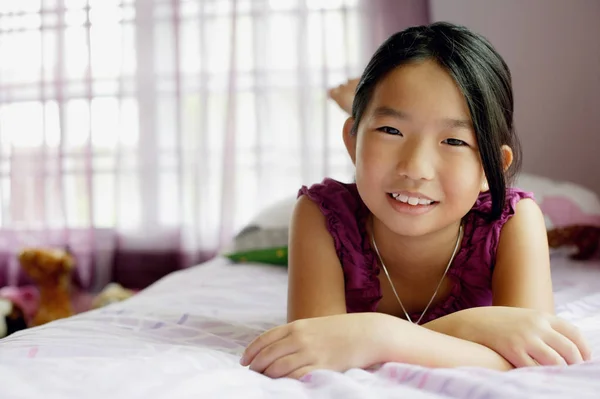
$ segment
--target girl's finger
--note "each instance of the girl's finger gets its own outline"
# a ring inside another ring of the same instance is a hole
[[[578,328],[571,324],[559,318],[555,318],[551,323],[552,328],[573,342],[577,347],[580,353],[583,360],[586,361],[591,359],[591,349],[588,344],[586,340],[583,336]]]
[[[289,337],[289,336],[273,343],[262,349],[254,358],[250,363],[250,369],[256,372],[261,373],[265,372],[269,367],[280,359],[287,357],[297,352],[299,348],[297,346]]]
[[[278,358],[265,369],[263,374],[272,378],[279,378],[283,377],[288,376],[297,370],[308,366],[309,362],[299,353],[294,353],[289,355]]]
[[[262,334],[251,342],[245,350],[240,360],[240,365],[246,366],[250,364],[254,359],[254,357],[266,347],[271,344],[284,338],[289,334],[289,323],[281,326],[276,327]]]
[[[300,379],[316,369],[312,366],[305,366],[297,369],[286,375],[284,376],[287,378]]]
[[[545,366],[566,365],[565,359],[554,349],[546,343],[540,339],[529,347],[527,352],[530,357],[541,366]]]
[[[544,339],[545,343],[556,351],[564,360],[568,365],[574,364],[583,363],[583,357],[579,349],[574,342],[563,335],[556,331],[552,331],[550,335]]]
[[[539,365],[529,354],[523,351],[514,352],[511,356],[504,358],[509,362],[516,368],[527,367],[534,367]]]

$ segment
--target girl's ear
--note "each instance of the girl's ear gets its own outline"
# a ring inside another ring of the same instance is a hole
[[[514,158],[512,149],[507,145],[503,145],[501,148],[502,157],[503,161],[503,169],[505,173],[511,165],[513,161]]]
[[[345,122],[343,128],[343,139],[347,150],[354,165],[356,161],[356,142],[357,134],[353,133],[354,118],[350,117]]]
[[[513,152],[511,148],[507,145],[503,145],[501,149],[503,164],[502,166],[505,173],[511,165],[513,161]],[[481,185],[480,191],[485,192],[489,190],[489,185],[484,175]]]
[[[485,192],[489,190],[489,185],[486,178],[485,179],[485,175],[484,177],[481,186],[480,190],[481,192]]]

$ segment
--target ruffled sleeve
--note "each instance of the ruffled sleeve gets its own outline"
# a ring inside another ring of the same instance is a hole
[[[491,222],[487,221],[486,216],[490,214],[492,207],[492,200],[491,195],[487,192],[479,196],[471,212],[473,231],[471,235],[477,242],[477,246],[485,246],[492,261],[495,260],[497,247],[499,243],[501,231],[504,225],[516,212],[516,206],[519,201],[526,198],[535,199],[532,193],[513,188],[508,188],[506,192],[506,201],[503,211],[498,219]]]

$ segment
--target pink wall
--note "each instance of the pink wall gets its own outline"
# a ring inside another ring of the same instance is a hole
[[[380,45],[391,35],[399,31],[415,25],[423,25],[429,23],[429,4],[427,0],[361,0],[363,7],[363,15],[367,17],[365,27],[367,34],[363,36],[361,46],[362,56],[366,65],[373,54]]]
[[[430,16],[432,21],[444,20],[462,24],[487,37],[504,57],[512,71],[515,96],[515,125],[522,141],[524,154],[523,171],[576,182],[600,192],[600,0],[430,0]]]

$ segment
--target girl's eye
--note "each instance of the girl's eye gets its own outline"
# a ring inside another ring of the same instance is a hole
[[[388,126],[384,126],[377,129],[377,130],[381,131],[387,134],[396,135],[401,135],[401,132],[397,129]]]
[[[451,146],[467,146],[469,145],[465,142],[461,140],[452,138],[450,138],[443,141],[443,142]]]

